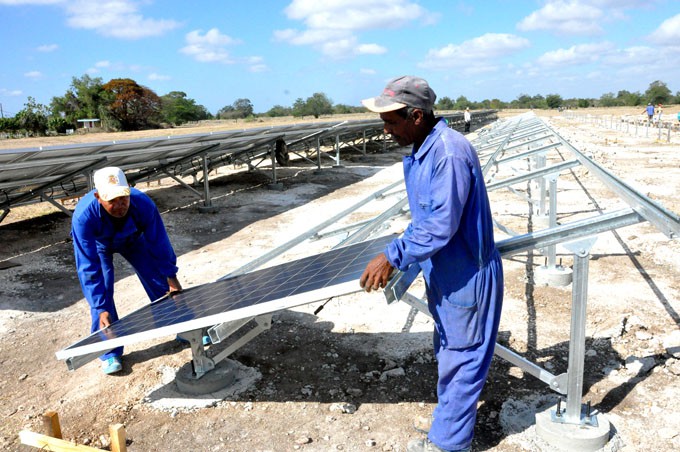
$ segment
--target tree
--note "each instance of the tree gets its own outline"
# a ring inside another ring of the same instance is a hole
[[[48,129],[48,117],[49,111],[45,106],[36,102],[34,98],[29,96],[25,108],[18,112],[15,117],[17,127],[30,135],[44,135]]]
[[[643,104],[642,95],[638,92],[631,93],[630,91],[622,90],[617,93],[617,97],[616,98],[620,101],[620,105],[629,106],[638,106]]]
[[[611,107],[620,105],[618,101],[614,97],[613,93],[605,93],[607,94],[603,94],[600,98],[600,106],[605,107]]]
[[[246,98],[241,98],[234,101],[233,106],[235,111],[239,113],[239,118],[246,118],[253,115],[253,106],[250,100]]]
[[[71,127],[76,128],[78,119],[94,118],[105,119],[107,115],[106,108],[111,101],[110,96],[105,92],[101,78],[92,78],[88,75],[83,75],[81,78],[73,77],[70,87],[62,97],[53,97],[50,104],[51,115],[55,122],[60,122],[57,117],[68,123]]]
[[[671,92],[665,83],[657,80],[651,83],[645,93],[645,97],[649,100],[647,101],[656,104],[667,104],[671,99]]]
[[[17,122],[16,117],[0,117],[0,132],[11,134],[15,133],[20,129]]]
[[[251,101],[248,99],[243,98],[235,100],[233,104],[224,107],[218,111],[217,117],[221,119],[241,119],[246,118],[253,115],[253,107]]]
[[[190,121],[200,121],[208,118],[210,114],[204,106],[196,104],[195,100],[186,97],[186,93],[179,91],[173,91],[161,97],[161,121],[177,126]]]
[[[563,102],[563,100],[561,96],[557,94],[550,94],[546,96],[545,101],[546,104],[549,109],[556,109],[562,106]]]
[[[577,104],[579,108],[587,108],[591,106],[591,103],[589,99],[580,98],[579,100],[578,98],[578,104]]]
[[[314,93],[311,97],[307,99],[306,103],[307,111],[311,114],[316,118],[320,118],[318,117],[325,114],[333,114],[333,105],[331,100],[323,93]]]
[[[120,124],[121,129],[125,131],[136,130],[151,126],[160,117],[161,105],[161,98],[148,88],[137,84],[134,80],[128,79],[113,79],[104,85],[104,89],[113,95],[113,102],[109,105],[108,110],[113,118],[117,120]]]
[[[466,97],[461,95],[457,98],[455,102],[454,109],[459,110],[463,110],[468,107],[470,107],[471,103]]]
[[[290,116],[292,113],[292,109],[289,107],[284,107],[280,105],[275,105],[269,110],[265,113],[265,116],[271,117],[275,117]]]
[[[444,96],[435,104],[435,109],[443,111],[454,110],[455,106],[454,102],[451,98]]]
[[[292,109],[292,115],[295,117],[303,117],[308,114],[307,109],[307,105],[305,101],[301,98],[298,98],[294,103]]]

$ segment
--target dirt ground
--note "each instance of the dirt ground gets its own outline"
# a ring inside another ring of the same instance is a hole
[[[96,361],[72,372],[54,354],[87,334],[90,318],[76,277],[67,216],[46,203],[14,209],[0,225],[0,451],[35,450],[19,443],[20,430],[43,431],[41,415],[49,410],[58,412],[64,438],[79,444],[108,449],[108,426],[124,424],[130,451],[404,451],[408,441],[421,435],[412,427],[415,420],[428,417],[436,403],[436,367],[431,348],[432,323],[426,315],[413,313],[405,303],[386,304],[382,293],[358,293],[334,299],[315,315],[322,301],[273,314],[272,327],[232,355],[249,378],[233,393],[194,398],[174,392],[173,374],[192,359],[190,350],[170,337],[127,346],[122,373],[105,377]],[[583,400],[612,423],[612,438],[606,450],[641,451],[680,451],[680,314],[680,242],[666,238],[647,222],[600,235],[591,249]],[[185,287],[212,282],[291,239],[401,177],[402,149],[385,152],[342,152],[343,167],[316,168],[298,163],[279,171],[284,190],[270,190],[267,175],[238,168],[221,168],[210,183],[216,213],[198,213],[199,200],[169,179],[142,188],[157,202],[178,256],[179,276]],[[499,342],[557,375],[567,371],[571,296],[571,287],[542,287],[531,284],[537,266],[545,261],[536,251],[504,259],[506,290]],[[680,210],[680,135],[674,134],[670,143],[552,115],[544,118],[562,136],[626,182],[677,214]],[[553,451],[535,435],[533,412],[557,401],[557,395],[539,380],[496,356],[480,403],[473,451]],[[621,201],[582,167],[561,175],[558,182],[558,212],[561,223],[623,207]],[[507,190],[490,191],[494,219],[521,234],[529,230],[533,213],[526,200]],[[116,304],[123,315],[148,302],[138,281],[121,258],[117,262]],[[273,263],[316,252],[343,238],[334,236],[318,242],[306,242]],[[380,200],[351,216],[352,223],[384,211],[395,199]],[[572,264],[571,254],[558,247],[558,257],[566,268]],[[31,140],[1,147],[38,146]],[[529,196],[531,185],[516,187]],[[498,230],[497,241],[508,237]],[[183,128],[183,134],[202,131]]]

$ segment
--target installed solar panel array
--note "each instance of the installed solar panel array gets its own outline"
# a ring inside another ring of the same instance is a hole
[[[55,200],[80,196],[89,189],[89,175],[98,168],[105,166],[116,166],[123,169],[131,183],[160,179],[169,175],[180,177],[196,175],[226,165],[237,163],[249,163],[254,160],[268,158],[273,144],[278,140],[284,140],[294,151],[299,148],[309,149],[326,141],[326,145],[335,145],[340,137],[351,140],[371,141],[382,137],[382,121],[376,118],[369,120],[292,124],[280,126],[183,135],[144,139],[61,146],[0,150],[0,222],[6,216],[10,208],[38,202],[47,201],[64,210]],[[462,121],[462,113],[445,115],[452,125]],[[475,113],[481,118],[495,119],[495,111]]]

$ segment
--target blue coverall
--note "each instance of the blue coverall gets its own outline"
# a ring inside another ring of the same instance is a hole
[[[92,190],[79,201],[73,214],[71,234],[73,240],[77,272],[84,295],[89,304],[92,321],[91,332],[99,330],[99,314],[105,311],[109,312],[113,322],[119,319],[114,302],[114,278],[113,253],[119,253],[132,265],[148,296],[152,301],[162,297],[169,291],[168,277],[175,277],[177,273],[176,256],[170,242],[161,217],[155,204],[147,195],[134,188],[130,188],[130,206],[124,223],[120,229],[116,229],[113,219],[98,202]],[[119,347],[99,357],[103,360],[123,354],[123,348]]]
[[[404,234],[389,244],[385,253],[389,262],[398,269],[405,270],[416,261],[420,264],[425,282],[429,309],[435,322],[434,349],[438,364],[438,403],[433,413],[433,421],[428,437],[431,442],[444,450],[459,450],[469,447],[472,441],[479,397],[486,379],[494,349],[501,313],[503,293],[503,274],[501,258],[494,242],[492,218],[482,171],[474,148],[460,133],[449,128],[441,118],[421,146],[403,161],[406,187],[412,219]]]

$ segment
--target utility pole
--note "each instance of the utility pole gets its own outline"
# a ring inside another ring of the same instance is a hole
[[[0,102],[0,118],[4,118],[4,114],[3,112],[2,105]]]

